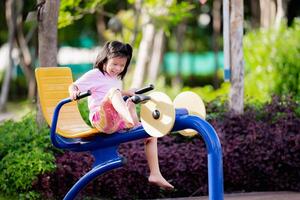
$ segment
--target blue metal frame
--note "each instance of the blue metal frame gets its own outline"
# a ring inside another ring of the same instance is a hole
[[[55,109],[52,121],[50,136],[53,144],[56,148],[66,149],[77,152],[86,151],[90,151],[95,159],[92,170],[79,179],[75,185],[71,188],[64,198],[64,200],[73,200],[79,192],[91,181],[98,176],[110,170],[123,166],[124,162],[124,158],[118,154],[118,146],[122,143],[150,137],[152,137],[146,133],[142,126],[137,127],[128,131],[124,135],[124,132],[119,132],[109,135],[100,134],[92,138],[86,139],[82,138],[70,139],[59,136],[56,132],[57,121],[61,107],[65,104],[71,102],[71,98],[67,98],[58,103]],[[174,126],[172,131],[176,131],[186,129],[188,128],[196,130],[205,142],[208,154],[208,171],[209,193],[209,200],[223,200],[223,175],[222,152],[221,145],[217,134],[211,125],[206,121],[196,116],[188,115],[187,109],[176,109],[176,117]]]

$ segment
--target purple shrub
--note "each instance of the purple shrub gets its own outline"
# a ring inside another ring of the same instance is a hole
[[[222,120],[218,119],[212,120],[212,123],[220,137],[222,142],[224,158],[224,177],[225,191],[229,192],[234,191],[265,191],[288,190],[293,190],[300,191],[300,186],[299,182],[300,176],[299,170],[300,166],[300,118],[296,116],[295,109],[299,106],[289,98],[285,99],[274,97],[271,103],[266,105],[262,110],[257,110],[252,108],[248,108],[243,116],[233,116],[226,114]]]
[[[52,173],[47,173],[40,176],[38,181],[34,183],[34,188],[41,192],[46,199],[50,199],[54,197],[58,199],[62,199],[68,190],[72,187],[75,182],[87,172],[91,169],[91,165],[93,162],[93,157],[87,153],[80,153],[74,152],[66,151],[62,154],[58,154],[56,157],[56,163],[57,169]],[[87,194],[92,190],[90,185],[84,189],[83,194]]]

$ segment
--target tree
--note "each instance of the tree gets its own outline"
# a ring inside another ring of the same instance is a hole
[[[155,80],[157,75],[164,51],[164,31],[166,34],[170,34],[170,30],[177,25],[183,20],[191,15],[189,11],[195,6],[186,2],[181,2],[179,3],[175,0],[170,0],[166,1],[160,0],[146,0],[143,1],[141,13],[143,19],[144,19],[142,27],[142,39],[140,43],[138,52],[137,63],[135,67],[134,76],[131,86],[136,88],[141,87],[144,82],[146,78],[150,81]],[[149,72],[147,77],[144,73]],[[157,59],[156,61],[151,59]],[[148,69],[150,65],[151,69]]]
[[[33,68],[32,67],[32,60],[28,45],[28,41],[30,38],[30,34],[36,30],[36,25],[34,25],[27,35],[28,37],[25,38],[23,30],[23,17],[21,12],[19,12],[17,17],[16,32],[16,39],[18,48],[20,52],[20,65],[24,74],[25,75],[28,86],[28,92],[27,97],[30,101],[31,100],[35,97],[36,86]],[[18,9],[23,11],[23,1],[16,1]],[[28,38],[27,40],[25,39]]]
[[[149,56],[151,53],[153,40],[155,33],[155,29],[153,24],[151,23],[149,23],[143,27],[143,31],[142,32],[143,36],[139,46],[138,55],[134,73],[134,77],[131,86],[133,88],[139,88],[142,86],[145,76],[146,66],[149,61]]]
[[[257,28],[261,27],[265,28],[269,28],[272,26],[274,26],[278,28],[284,16],[287,9],[287,5],[288,1],[286,0],[252,0],[248,3],[250,3],[251,13],[252,15],[251,20],[251,24],[253,28]]]
[[[213,3],[212,7],[213,25],[213,33],[212,42],[214,54],[214,58],[215,68],[214,73],[213,84],[214,88],[218,88],[219,86],[218,75],[217,75],[219,63],[218,60],[219,48],[218,39],[220,35],[221,25],[221,17],[220,13],[221,9],[221,0],[214,0]]]
[[[6,70],[4,82],[2,86],[1,101],[1,110],[5,109],[5,104],[8,98],[8,96],[10,85],[11,76],[13,67],[19,64],[25,76],[27,82],[28,88],[28,92],[27,96],[31,101],[35,96],[36,85],[35,81],[34,74],[32,67],[32,60],[28,45],[28,41],[32,38],[32,36],[36,29],[36,25],[33,25],[31,29],[30,29],[25,37],[23,29],[24,29],[23,24],[23,16],[26,12],[25,10],[23,1],[7,0],[6,3],[6,15],[8,26],[9,37],[8,41],[9,47],[9,64]],[[11,56],[13,48],[16,53],[17,59],[18,63],[15,63]]]
[[[57,32],[58,12],[60,1],[58,0],[53,0],[49,1],[43,0],[38,0],[38,15],[37,13],[38,21],[38,49],[39,49],[38,53],[39,61],[41,67],[53,67],[57,66]],[[40,105],[38,100],[37,107],[38,107],[37,114],[37,123],[41,126],[44,122],[44,120],[41,111]]]
[[[163,30],[164,29],[158,29],[154,36],[153,43],[153,49],[149,65],[148,72],[148,76],[147,80],[151,83],[153,83],[155,82],[158,75],[160,63],[161,63],[163,55],[165,48],[165,34]]]
[[[243,20],[244,14],[243,0],[227,0],[223,1],[224,29],[224,43],[225,67],[223,68],[230,66],[230,76],[231,85],[229,97],[229,107],[230,111],[234,114],[242,114],[244,110],[244,70],[243,47]]]
[[[9,64],[6,70],[4,80],[1,88],[0,105],[0,111],[4,111],[8,96],[12,71],[14,65],[12,57],[12,52],[15,40],[16,28],[17,15],[21,12],[20,9],[17,9],[15,0],[7,0],[6,3],[6,18],[8,26],[9,38],[8,43],[9,41]]]
[[[58,27],[59,29],[67,26],[72,24],[77,20],[78,20],[82,18],[87,14],[95,14],[99,13],[101,14],[102,9],[102,5],[108,1],[106,0],[88,0],[90,1],[82,0],[61,0],[61,5],[59,11]]]

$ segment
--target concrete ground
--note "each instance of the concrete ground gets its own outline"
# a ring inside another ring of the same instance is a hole
[[[6,120],[13,119],[14,117],[15,116],[11,113],[0,113],[0,123]]]
[[[259,192],[245,193],[241,193],[225,194],[224,196],[224,200],[300,200],[300,192],[292,192],[285,191],[281,192]],[[208,197],[206,196],[202,196],[200,197],[185,197],[181,198],[163,199],[159,199],[162,200],[208,200]]]

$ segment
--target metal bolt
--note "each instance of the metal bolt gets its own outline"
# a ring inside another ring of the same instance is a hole
[[[153,118],[155,119],[159,119],[160,115],[160,112],[158,110],[154,110],[152,113]]]

